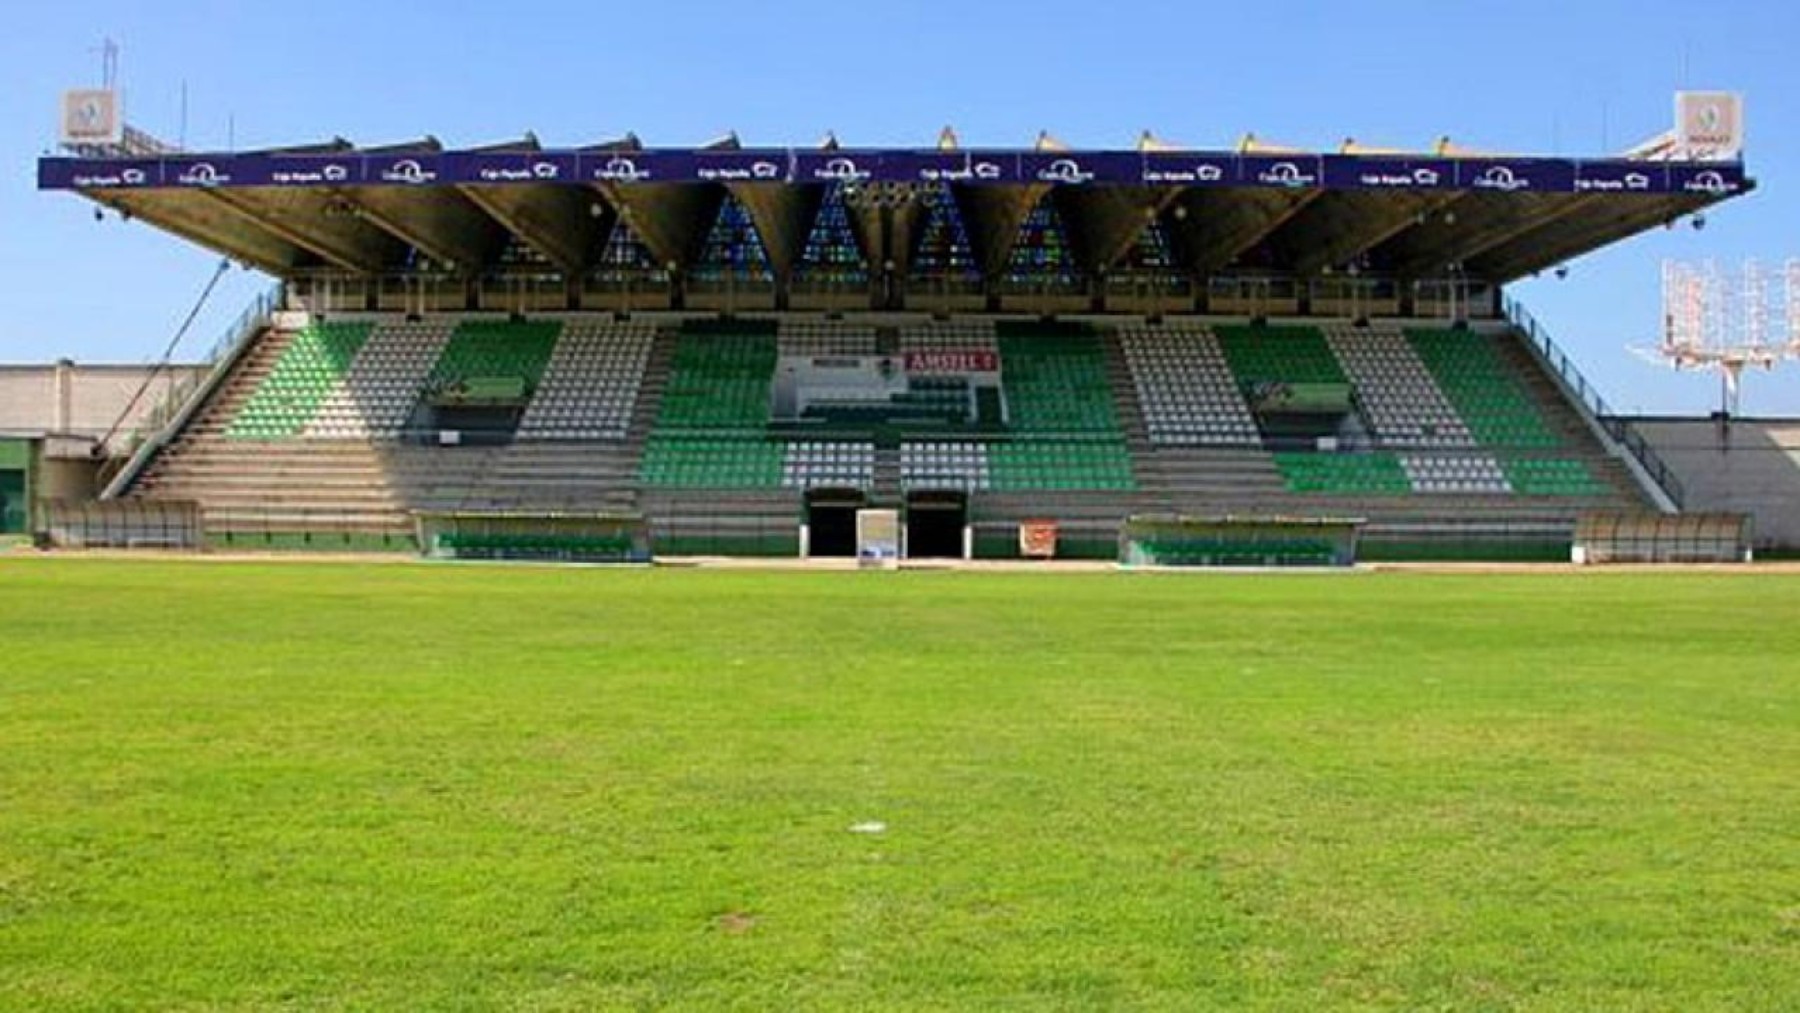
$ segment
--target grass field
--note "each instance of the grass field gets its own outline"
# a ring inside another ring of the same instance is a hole
[[[475,1008],[1336,1008],[1777,1010],[1800,1008],[1800,579],[1764,575],[1296,576],[790,574],[276,563],[268,565],[0,558],[0,1006]]]

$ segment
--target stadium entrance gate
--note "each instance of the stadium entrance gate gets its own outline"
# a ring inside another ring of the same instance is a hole
[[[806,499],[806,527],[805,554],[810,557],[825,558],[854,558],[857,553],[857,512],[868,504],[862,492],[852,489],[816,489],[808,492]]]
[[[905,517],[905,553],[908,558],[964,558],[966,554],[965,536],[968,511],[966,494],[958,491],[914,492],[907,497]]]

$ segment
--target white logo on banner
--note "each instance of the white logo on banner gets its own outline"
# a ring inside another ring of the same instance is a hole
[[[780,166],[773,162],[757,161],[751,165],[751,174],[755,179],[764,180],[771,180],[779,178],[781,171]]]
[[[1095,179],[1094,173],[1082,169],[1074,159],[1057,159],[1038,172],[1037,177],[1040,181],[1067,184],[1082,184]]]
[[[824,166],[815,170],[814,178],[819,180],[852,183],[864,181],[870,179],[872,174],[859,169],[854,161],[848,158],[839,157],[830,159]]]
[[[349,172],[345,166],[335,164],[324,166],[321,174],[326,182],[342,182],[348,180]]]
[[[1294,188],[1314,185],[1317,181],[1316,176],[1302,171],[1295,162],[1278,162],[1257,176],[1260,183]]]
[[[193,186],[213,186],[230,182],[230,177],[219,173],[214,165],[205,162],[192,165],[177,177],[177,182],[182,185]]]
[[[416,185],[426,184],[438,178],[436,173],[425,169],[417,160],[407,159],[395,163],[389,171],[382,173],[384,181]]]
[[[143,170],[134,168],[127,168],[120,173],[120,180],[126,185],[143,185],[147,180],[147,175]]]
[[[1529,181],[1521,179],[1508,166],[1497,165],[1489,168],[1473,181],[1473,186],[1478,188],[1499,190],[1503,192],[1511,192],[1530,187]]]
[[[1430,187],[1438,186],[1442,175],[1434,169],[1422,167],[1414,170],[1413,179],[1418,185]]]
[[[1623,180],[1626,189],[1640,191],[1649,189],[1651,184],[1650,176],[1640,173],[1627,173]]]
[[[554,162],[540,161],[532,165],[531,172],[534,177],[541,180],[552,180],[560,177],[560,169]]]
[[[604,166],[594,173],[596,179],[621,182],[636,182],[650,178],[650,172],[638,168],[634,160],[623,157],[613,157],[606,162]]]
[[[1728,194],[1734,191],[1735,187],[1727,181],[1719,171],[1708,170],[1698,173],[1684,184],[1685,191],[1716,195]]]

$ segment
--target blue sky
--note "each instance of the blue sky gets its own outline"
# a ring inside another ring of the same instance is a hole
[[[97,81],[101,38],[119,40],[129,119],[143,129],[176,140],[183,81],[190,97],[186,141],[191,148],[255,147],[342,136],[367,144],[434,134],[453,147],[513,138],[530,128],[548,145],[576,145],[635,131],[650,144],[691,145],[735,129],[748,143],[805,144],[834,129],[846,144],[927,144],[947,122],[970,144],[1026,145],[1042,128],[1079,147],[1128,146],[1143,128],[1194,147],[1228,147],[1247,131],[1284,143],[1329,149],[1349,135],[1373,144],[1423,147],[1444,133],[1469,146],[1508,152],[1587,155],[1615,152],[1669,127],[1673,91],[1682,86],[1747,92],[1750,168],[1762,189],[1712,214],[1707,230],[1661,230],[1576,261],[1568,279],[1529,282],[1514,289],[1621,410],[1708,411],[1717,400],[1715,383],[1642,364],[1625,347],[1656,340],[1662,258],[1781,261],[1800,252],[1800,59],[1800,5],[1780,1],[1684,3],[1606,0],[1236,4],[1156,3],[773,4],[364,2],[294,5],[206,0],[174,5],[99,1],[21,6],[0,43],[0,307],[0,360],[146,361],[160,350],[206,280],[215,258],[141,224],[95,223],[81,199],[34,191],[34,161],[53,140],[58,92]],[[185,347],[197,355],[268,280],[235,270]],[[1748,382],[1746,411],[1800,415],[1800,363],[1781,376]]]

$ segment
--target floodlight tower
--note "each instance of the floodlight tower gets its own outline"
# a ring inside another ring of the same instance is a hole
[[[1728,418],[1738,413],[1743,372],[1753,366],[1769,371],[1784,359],[1800,359],[1800,259],[1790,259],[1785,266],[1785,302],[1782,326],[1774,326],[1767,274],[1756,261],[1745,261],[1735,282],[1711,260],[1697,266],[1666,261],[1663,267],[1664,334],[1655,350],[1634,349],[1646,358],[1669,365],[1674,369],[1717,370],[1721,379],[1721,410]],[[1772,333],[1785,334],[1785,342],[1777,345],[1769,340]]]

